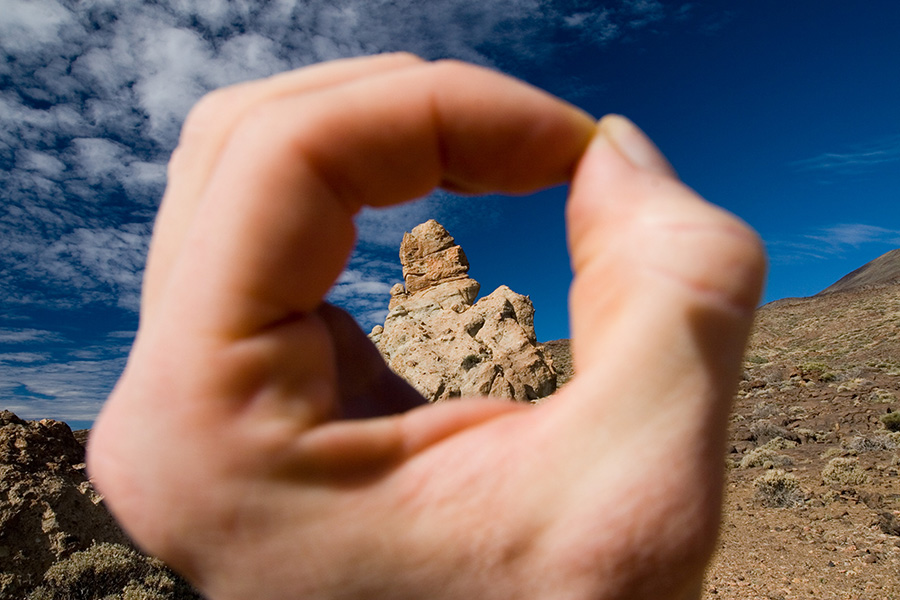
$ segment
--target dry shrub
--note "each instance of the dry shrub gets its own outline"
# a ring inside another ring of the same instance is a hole
[[[751,424],[750,428],[750,432],[754,440],[759,444],[764,444],[776,438],[780,438],[789,439],[793,437],[788,430],[767,420],[758,420]]]
[[[774,469],[755,479],[753,483],[756,490],[755,499],[764,506],[771,508],[788,508],[800,505],[806,500],[806,494],[802,489],[798,480],[795,476],[780,469]]]
[[[876,388],[869,394],[868,399],[872,403],[889,404],[896,402],[896,397],[894,393],[890,391],[879,388]]]
[[[900,433],[881,433],[870,437],[858,436],[842,443],[846,448],[856,453],[860,453],[880,451],[888,451],[897,449],[900,445]]]
[[[198,595],[183,581],[166,568],[164,564],[156,559],[146,557],[125,546],[109,543],[98,543],[83,551],[74,553],[68,558],[53,565],[45,574],[43,584],[32,592],[26,600],[153,600],[200,599]]]
[[[784,450],[794,448],[798,446],[798,442],[780,437],[776,437],[764,444],[762,448],[775,451],[780,450]]]
[[[888,431],[895,432],[900,432],[900,412],[891,412],[882,416],[881,420],[885,427]]]
[[[779,454],[772,449],[765,447],[761,447],[755,449],[744,456],[739,464],[740,468],[744,468],[763,467],[769,469],[778,466],[787,466],[793,463],[792,459],[785,455]]]
[[[776,405],[770,402],[763,401],[756,404],[753,409],[753,416],[757,419],[767,419],[776,416],[781,411]]]
[[[857,459],[846,457],[836,457],[831,460],[822,471],[822,476],[823,482],[830,485],[849,486],[862,485],[868,481],[868,477],[859,465]]]

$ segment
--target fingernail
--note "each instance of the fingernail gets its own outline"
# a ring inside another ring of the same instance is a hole
[[[636,167],[667,176],[675,176],[674,169],[652,141],[635,125],[625,117],[618,115],[607,115],[601,119],[598,125],[598,131],[597,138],[604,138],[609,142],[631,163]]]

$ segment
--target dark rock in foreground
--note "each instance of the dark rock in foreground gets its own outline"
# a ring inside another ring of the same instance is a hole
[[[158,561],[139,555],[107,510],[85,474],[84,448],[65,423],[51,420],[25,421],[7,410],[0,413],[0,598],[54,599],[199,598],[186,584],[175,576]]]

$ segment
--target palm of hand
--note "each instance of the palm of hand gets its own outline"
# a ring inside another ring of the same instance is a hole
[[[515,82],[459,65],[431,69],[406,56],[352,62],[230,92],[214,100],[233,120],[192,142],[188,127],[176,156],[148,267],[141,330],[127,369],[94,431],[90,467],[114,511],[137,541],[181,570],[211,598],[688,598],[694,591],[715,537],[718,516],[721,430],[761,274],[758,245],[735,220],[702,203],[670,176],[661,158],[626,160],[611,142],[594,144],[581,160],[569,209],[571,246],[577,276],[571,305],[578,377],[549,402],[537,407],[478,399],[414,408],[422,399],[391,372],[348,316],[320,302],[350,250],[355,203],[382,204],[416,196],[437,183],[457,189],[523,191],[567,177],[584,151],[594,125],[575,111]],[[331,93],[352,104],[364,92],[376,123],[350,123],[349,148],[332,149],[308,121],[330,125]],[[404,84],[431,90],[430,109],[444,101],[443,116],[403,129],[420,111],[390,105],[379,115],[379,90],[391,99]],[[680,240],[684,255],[669,265],[655,243],[627,244],[629,235]],[[267,120],[274,109],[303,116],[282,135]],[[625,208],[598,201],[611,186],[631,201]],[[494,86],[496,115],[476,103],[488,83]],[[353,154],[375,148],[385,164],[360,165]],[[403,162],[427,145],[436,157]],[[458,85],[447,100],[438,94],[454,76]],[[253,157],[254,142],[270,148],[263,158]],[[246,163],[253,179],[227,168]],[[203,131],[203,109],[198,109],[194,127]],[[714,247],[719,258],[695,261]],[[231,246],[216,242],[225,233]]]

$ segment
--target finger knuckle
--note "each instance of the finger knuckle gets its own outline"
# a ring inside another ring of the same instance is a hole
[[[192,108],[189,112],[182,127],[179,146],[191,145],[198,140],[206,139],[212,131],[221,127],[223,122],[227,121],[227,116],[231,111],[234,101],[234,90],[227,88],[223,88],[209,93],[202,97]]]
[[[766,260],[762,242],[754,231],[736,218],[725,213],[719,213],[699,222],[679,222],[666,224],[659,236],[653,259],[654,266],[681,282],[701,297],[742,310],[753,310],[757,305],[766,269]]]

